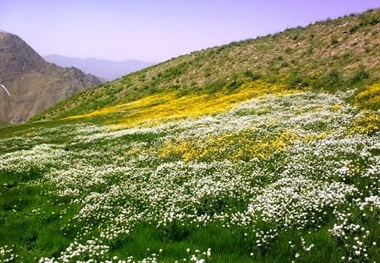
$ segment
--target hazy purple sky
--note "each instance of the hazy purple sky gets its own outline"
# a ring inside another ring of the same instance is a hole
[[[380,7],[380,0],[322,0],[316,1],[304,0],[171,0],[27,0],[0,0],[0,29],[16,34],[22,38],[41,55],[54,54],[84,58],[90,57],[117,60],[134,59],[157,62],[205,48],[277,32],[296,26],[305,26],[313,22],[364,11],[368,9]]]

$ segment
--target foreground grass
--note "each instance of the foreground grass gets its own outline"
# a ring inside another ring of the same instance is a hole
[[[170,118],[174,105],[149,98],[134,104],[125,104],[121,114],[113,108],[98,112],[90,116],[81,116],[55,123],[38,123],[4,129],[0,141],[0,261],[9,262],[295,262],[374,262],[380,255],[379,198],[380,148],[378,111],[361,111],[347,102],[354,93],[320,94],[309,92],[287,92],[277,87],[275,94],[246,94],[243,88],[215,95],[214,99],[225,102],[222,111],[208,99],[196,101],[201,106],[180,117]],[[195,103],[185,95],[176,98],[187,103]],[[363,93],[356,100],[364,99],[367,93]],[[153,113],[158,108],[157,119]]]

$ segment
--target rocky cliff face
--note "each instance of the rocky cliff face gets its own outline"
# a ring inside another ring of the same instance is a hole
[[[10,123],[20,123],[24,122],[34,115],[41,112],[56,103],[78,92],[95,86],[101,83],[99,79],[91,75],[87,75],[75,68],[62,68],[47,62],[24,41],[17,36],[0,30],[0,125],[6,125]]]

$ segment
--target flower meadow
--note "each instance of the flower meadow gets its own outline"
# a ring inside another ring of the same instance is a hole
[[[210,104],[204,115],[198,113],[172,117],[164,113],[164,104],[160,105],[159,122],[147,107],[157,107],[156,98],[140,107],[151,116],[131,123],[122,115],[119,121],[101,122],[90,121],[93,115],[77,117],[52,123],[39,123],[12,130],[0,139],[0,262],[7,262],[282,262],[377,262],[380,256],[380,180],[380,129],[379,112],[360,110],[348,102],[353,91],[330,94],[301,92],[282,92],[232,99],[224,110],[210,110],[213,106],[209,98],[204,101]],[[134,109],[127,105],[123,109],[138,116],[137,105]],[[107,109],[100,114],[107,116]],[[118,116],[117,109],[111,111]]]

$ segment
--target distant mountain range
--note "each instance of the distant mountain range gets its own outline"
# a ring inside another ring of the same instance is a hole
[[[69,57],[58,55],[47,55],[43,58],[49,62],[54,63],[59,66],[64,67],[75,67],[80,69],[86,73],[94,75],[104,80],[108,81],[116,79],[128,74],[145,68],[154,64],[153,62],[145,62],[137,60],[114,61],[99,59],[92,58],[88,58],[82,59],[73,57]]]
[[[7,125],[11,123],[21,123],[27,120],[34,115],[43,111],[49,107],[71,96],[76,93],[98,85],[102,82],[98,78],[92,75],[88,75],[76,68],[63,68],[47,62],[23,40],[16,35],[0,30],[0,125]]]

